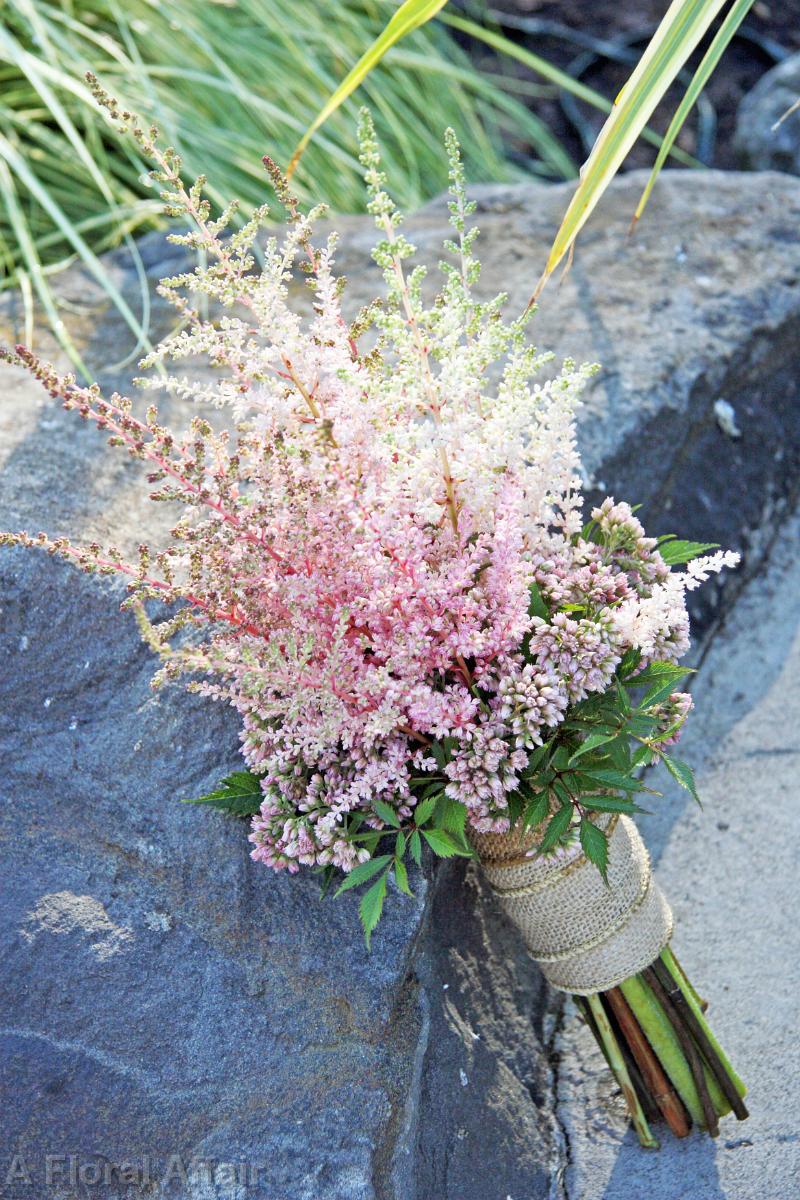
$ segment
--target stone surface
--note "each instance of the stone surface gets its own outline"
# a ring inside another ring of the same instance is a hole
[[[602,1058],[573,1012],[559,1035],[559,1115],[568,1149],[564,1196],[568,1200],[767,1200],[796,1195],[800,1164],[800,1050],[795,1034],[800,940],[797,912],[800,895],[800,812],[795,802],[800,766],[800,570],[797,557],[800,523],[795,517],[785,529],[766,574],[749,585],[708,654],[695,689],[697,708],[684,741],[684,756],[694,763],[705,808],[698,809],[665,780],[657,817],[641,819],[642,830],[656,856],[659,879],[672,900],[676,921],[674,949],[703,995],[710,999],[712,1025],[749,1088],[750,1119],[742,1124],[727,1116],[717,1142],[695,1134],[684,1142],[664,1138],[659,1154],[642,1152],[627,1123]]]
[[[745,95],[739,107],[734,140],[734,150],[743,167],[758,170],[774,170],[800,175],[800,110],[795,111],[782,122],[781,119],[800,97],[800,53],[792,55],[764,74],[750,92]]]
[[[119,592],[38,555],[0,552],[0,792],[3,826],[3,1135],[0,1178],[14,1152],[24,1155],[41,1196],[43,1155],[75,1154],[88,1163],[154,1160],[155,1185],[119,1195],[335,1200],[530,1200],[561,1195],[562,1172],[575,1167],[553,1109],[552,1046],[559,1010],[472,871],[448,865],[431,885],[419,879],[416,904],[397,903],[367,959],[352,902],[319,903],[313,877],[281,878],[250,862],[241,824],[175,802],[215,782],[237,760],[236,718],[179,692],[154,698],[146,686],[153,667],[129,619],[117,615]],[[547,289],[531,330],[540,346],[605,362],[581,417],[581,439],[591,480],[643,505],[655,532],[671,530],[744,547],[754,570],[797,486],[797,355],[800,344],[800,183],[781,175],[664,174],[635,240],[624,235],[643,177],[621,179],[581,242],[572,273]],[[159,525],[142,496],[138,466],[106,452],[98,434],[48,402],[23,376],[7,370],[0,393],[0,525],[138,541]],[[486,292],[506,287],[516,307],[526,301],[569,191],[563,187],[530,186],[477,188]],[[77,269],[58,281],[64,297],[80,306],[84,354],[106,382],[119,383],[124,371],[107,367],[130,351],[127,335]],[[341,254],[355,308],[380,284],[367,256],[373,232],[365,221],[348,219]],[[192,1155],[265,1168],[247,1189],[221,1175],[216,1190],[199,1174],[183,1185],[175,1162],[169,1187],[163,1173],[173,1154],[186,1166]],[[438,256],[446,211],[438,201],[409,221],[411,235],[431,262]],[[176,267],[157,237],[141,247],[150,279]],[[110,260],[119,281],[133,295],[132,273],[121,255]],[[22,1178],[10,1196],[34,1195]]]

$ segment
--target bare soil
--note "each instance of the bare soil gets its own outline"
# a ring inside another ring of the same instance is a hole
[[[616,0],[490,0],[490,14],[508,37],[554,63],[610,99],[616,95],[667,8],[667,0],[643,0],[627,6]],[[678,139],[679,146],[708,166],[731,170],[740,166],[732,144],[739,102],[765,72],[788,55],[800,51],[800,0],[757,0],[717,68],[697,109],[692,113]],[[552,89],[551,94],[528,97],[529,106],[541,117],[578,164],[584,160],[603,119],[598,110]],[[518,81],[537,82],[531,73],[506,58],[497,58],[483,46],[472,43],[468,47],[475,61],[485,68],[511,76]],[[653,117],[652,127],[663,134],[683,91],[675,85]],[[628,158],[626,169],[651,165],[655,151],[641,140]],[[511,146],[512,155],[525,164],[532,150],[520,143]],[[689,73],[703,54],[705,43],[689,63]]]

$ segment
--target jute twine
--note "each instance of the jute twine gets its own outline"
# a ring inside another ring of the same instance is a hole
[[[672,936],[671,910],[652,876],[649,855],[634,823],[625,815],[605,815],[596,821],[606,831],[609,843],[607,883],[577,845],[556,855],[537,855],[535,835],[514,829],[506,834],[470,835],[488,881],[508,916],[520,929],[532,955],[551,984],[559,990],[583,996],[612,988],[653,962]]]

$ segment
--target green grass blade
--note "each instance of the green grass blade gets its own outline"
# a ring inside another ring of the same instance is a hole
[[[66,328],[58,310],[53,293],[44,274],[40,260],[23,212],[11,172],[6,162],[0,156],[0,185],[9,219],[17,239],[21,255],[25,262],[36,293],[45,311],[54,334],[72,362],[83,374],[87,374],[86,368],[75,345]],[[26,300],[26,337],[31,325],[31,319],[28,307],[30,301]]]
[[[553,271],[574,244],[577,236],[645,126],[656,107],[717,15],[725,5],[726,0],[674,0],[631,76],[622,89],[581,173],[581,179],[552,245],[546,266],[532,298],[533,303]]]
[[[79,233],[48,190],[44,188],[26,161],[6,137],[0,133],[0,155],[17,179],[23,182],[29,192],[49,215],[99,284],[103,287],[119,311],[128,326],[142,344],[147,344],[147,333],[129,306],[106,269]]]
[[[691,110],[730,42],[753,4],[755,0],[737,0],[725,18],[699,65],[668,128],[647,183],[634,215],[634,222],[639,220],[648,201],[656,180],[673,145]]]
[[[362,56],[329,98],[306,131],[294,151],[287,170],[287,177],[291,177],[305,149],[316,131],[342,103],[361,83],[395,43],[435,16],[448,0],[405,0],[379,36]]]

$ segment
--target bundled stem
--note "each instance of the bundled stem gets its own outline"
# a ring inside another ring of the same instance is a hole
[[[731,1111],[742,1121],[749,1115],[742,1098],[746,1090],[712,1033],[703,1014],[703,1002],[668,947],[650,966],[613,988],[591,996],[575,997],[621,1088],[642,1146],[658,1146],[647,1121],[660,1115],[678,1138],[687,1136],[693,1125],[706,1130],[713,1138],[719,1134],[719,1117]]]

